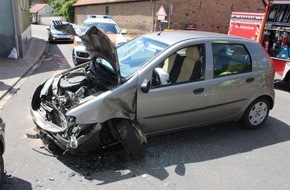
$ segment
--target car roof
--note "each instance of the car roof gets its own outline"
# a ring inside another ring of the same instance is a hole
[[[150,33],[143,35],[145,37],[150,38],[154,40],[160,41],[167,44],[171,45],[181,41],[192,39],[197,38],[195,39],[199,39],[228,40],[237,40],[250,42],[248,41],[253,41],[254,40],[249,40],[245,38],[235,36],[231,36],[226,34],[220,33],[210,32],[202,31],[198,31],[178,30],[174,30],[172,31],[162,31],[158,32]]]

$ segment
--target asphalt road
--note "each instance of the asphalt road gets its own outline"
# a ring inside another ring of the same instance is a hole
[[[17,87],[18,91],[7,101],[0,114],[5,120],[7,126],[6,135],[7,148],[4,155],[6,175],[1,189],[14,190],[28,190],[32,189],[41,190],[81,189],[85,190],[96,189],[118,189],[122,190],[133,189],[187,189],[260,189],[267,190],[278,189],[285,190],[290,189],[290,107],[290,98],[289,89],[283,84],[279,82],[275,83],[276,99],[275,106],[263,127],[257,130],[245,130],[237,123],[226,123],[178,133],[149,138],[146,146],[146,159],[139,161],[135,161],[128,157],[120,145],[87,157],[75,157],[65,154],[54,146],[47,147],[38,139],[28,138],[26,134],[33,134],[34,125],[29,112],[31,97],[38,84],[50,76],[70,67],[72,44],[51,44],[47,56],[40,62],[39,67],[21,80]]]

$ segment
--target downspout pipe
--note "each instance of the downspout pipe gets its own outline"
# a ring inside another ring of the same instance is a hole
[[[16,10],[15,9],[17,8],[15,4],[15,1],[14,0],[10,1],[12,2],[12,8],[13,18],[14,30],[14,34],[15,44],[16,48],[15,46],[17,53],[17,58],[21,57],[20,56],[19,51],[20,53],[19,48],[18,33],[19,29],[18,31],[19,27],[18,29],[19,25],[17,24],[18,22],[17,18],[18,20],[18,18],[16,14]]]

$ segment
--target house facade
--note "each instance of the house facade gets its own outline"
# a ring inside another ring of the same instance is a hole
[[[24,56],[29,45],[31,37],[31,29],[30,22],[31,16],[29,12],[29,0],[1,0],[0,3],[0,45],[1,43],[0,50],[0,57],[8,57],[12,49],[15,47],[17,51],[17,54],[20,58]]]
[[[244,1],[236,0],[221,0],[217,1],[207,0],[78,0],[74,5],[74,22],[77,24],[82,24],[88,14],[108,14],[113,16],[113,18],[121,28],[126,28],[129,33],[136,33],[140,34],[148,32],[162,30],[166,28],[177,29],[186,29],[190,23],[195,25],[196,30],[212,31],[216,32],[227,33],[230,20],[231,12],[235,11],[252,12],[264,12],[264,0],[242,0]],[[160,12],[161,6],[165,9],[161,13],[165,13],[166,16],[159,16],[155,14]]]
[[[44,17],[49,17],[51,16],[53,12],[53,8],[50,5],[46,4],[35,4],[30,8],[30,12],[32,16],[32,23],[41,24],[42,24],[41,22],[41,18]]]

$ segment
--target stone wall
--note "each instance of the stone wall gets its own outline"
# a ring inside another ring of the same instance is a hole
[[[119,27],[123,29],[127,29],[129,33],[140,33],[152,31],[153,23],[152,10],[150,1],[144,1],[140,2],[119,3],[111,4],[107,4],[95,5],[76,7],[75,10],[75,23],[81,25],[86,18],[86,15],[93,14],[101,15],[108,14],[113,16],[113,20],[118,23]]]
[[[15,48],[15,41],[13,19],[12,6],[12,2],[7,0],[5,1],[0,1],[0,26],[1,24],[0,31],[0,45],[1,43],[0,50],[0,57],[7,57],[12,49],[14,46]]]
[[[246,12],[264,12],[264,6],[261,0],[242,0],[244,1],[236,0],[221,0],[217,1],[207,0],[178,0],[179,3],[173,3],[173,12],[171,20],[172,28],[184,29],[188,23],[192,22],[196,24],[196,30],[214,31],[218,32],[227,33],[228,28],[230,20],[231,12],[235,11]]]
[[[140,34],[158,30],[159,30],[160,26],[162,30],[166,28],[179,29],[185,29],[187,25],[191,22],[195,24],[197,30],[212,31],[224,33],[227,33],[230,17],[232,11],[251,12],[264,12],[264,6],[262,0],[242,0],[244,1],[236,0],[221,0],[217,1],[207,0],[164,0],[142,1],[126,2],[121,3],[119,2],[103,4],[98,4],[86,6],[79,6],[75,7],[75,23],[80,24],[85,20],[87,14],[110,14],[120,27],[127,29],[129,33],[138,33]],[[165,9],[167,14],[166,20],[171,22],[169,23],[157,21],[156,13],[162,4]],[[173,8],[169,19],[170,6]]]

